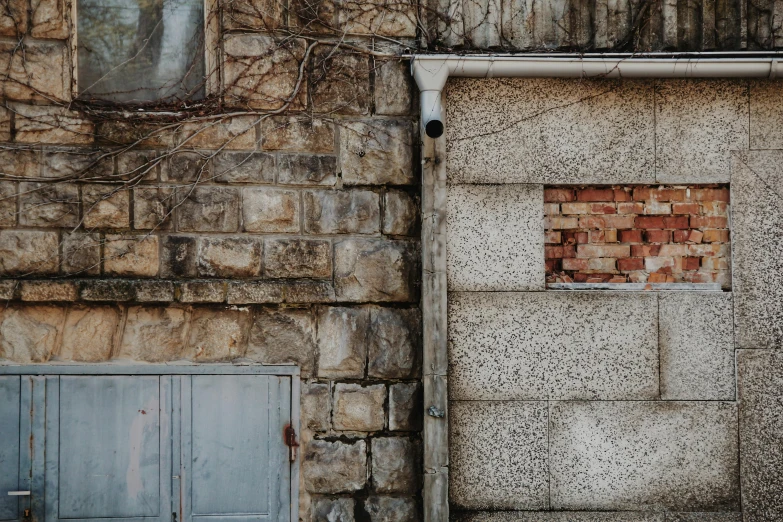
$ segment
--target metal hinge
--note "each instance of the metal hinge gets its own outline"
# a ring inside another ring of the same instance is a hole
[[[289,447],[289,458],[291,462],[295,462],[297,455],[297,448],[299,447],[299,443],[297,442],[297,438],[295,429],[291,425],[286,425],[284,432],[284,440],[285,444]]]

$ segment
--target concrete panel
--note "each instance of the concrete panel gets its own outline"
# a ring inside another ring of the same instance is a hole
[[[715,292],[661,292],[659,296],[659,339],[661,382],[661,398],[665,400],[735,400],[735,388],[732,299],[731,293]]]
[[[508,511],[504,512],[468,512],[458,513],[451,517],[454,522],[665,522],[665,515],[661,513],[628,512],[537,512]]]
[[[445,90],[448,148],[448,176],[451,183],[652,183],[654,179],[654,129],[653,82],[636,81],[553,79],[451,79]]]
[[[783,351],[738,351],[738,383],[740,444],[742,483],[742,503],[746,522],[764,522],[783,519]]]
[[[550,407],[550,443],[551,503],[553,509],[598,510],[738,511],[739,507],[739,491],[736,406],[732,403],[710,401],[696,402],[634,402],[553,402]]]
[[[521,293],[450,293],[448,314],[450,395],[452,399],[479,400],[564,399],[633,399],[646,400],[659,398],[657,327],[657,295],[648,293],[610,292],[552,292]]]
[[[449,497],[452,504],[460,508],[471,509],[519,509],[526,510],[545,509],[549,508],[548,459],[547,451],[548,431],[547,402],[502,402],[472,401],[468,402],[454,402],[450,404],[450,468]]]
[[[447,217],[447,273],[449,289],[458,291],[503,290],[543,290],[545,286],[543,203],[543,185],[451,185],[448,190]]]
[[[743,80],[690,80],[657,80],[655,88],[656,124],[656,181],[666,183],[709,183],[728,182],[730,174],[731,150],[747,150],[749,138],[748,116],[749,106],[748,83]]]
[[[736,153],[733,161],[731,185],[732,217],[732,271],[735,323],[735,340],[738,348],[771,348],[780,346],[783,341],[783,237],[780,232],[783,228],[783,151],[752,151],[744,153]]]
[[[750,149],[783,149],[783,126],[781,122],[783,118],[783,84],[776,80],[751,80],[750,85]]]

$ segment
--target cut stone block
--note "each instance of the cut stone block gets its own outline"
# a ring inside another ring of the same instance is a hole
[[[31,273],[46,274],[56,273],[59,264],[58,247],[58,236],[57,232],[41,231],[32,231],[0,230],[0,275],[11,275],[15,274],[26,275]]]
[[[144,306],[128,308],[126,321],[119,350],[114,358],[151,362],[163,362],[179,359],[187,337],[191,315],[187,309],[168,306],[154,307]]]
[[[319,353],[318,358],[318,376],[324,378],[344,378],[359,379],[364,377],[367,355],[367,338],[370,321],[370,312],[367,308],[329,307],[321,309],[318,316],[317,331]]]
[[[365,510],[369,515],[369,522],[416,522],[419,520],[418,511],[415,499],[411,498],[402,498],[379,496],[372,496],[367,499],[364,504]]]
[[[225,56],[225,66],[226,104],[270,110],[284,108],[289,101],[292,109],[302,109],[305,105],[306,87],[297,84],[300,62],[304,56],[307,41],[298,38],[288,39],[285,43],[278,42],[271,36],[252,34],[231,34],[226,36],[223,45]]]
[[[304,229],[306,233],[315,234],[371,234],[379,232],[380,226],[380,206],[378,193],[367,190],[319,190],[304,192]]]
[[[371,440],[372,468],[372,481],[374,490],[381,493],[414,494],[420,489],[420,456],[421,450],[419,442],[400,437],[378,437]]]
[[[389,385],[389,429],[392,431],[421,431],[422,427],[422,415],[421,406],[423,401],[421,383],[400,383]]]
[[[737,348],[778,348],[783,342],[783,236],[779,233],[783,226],[783,171],[779,168],[783,161],[783,151],[752,151],[735,154],[732,169],[731,191],[732,209],[733,281],[735,336]]]
[[[335,292],[338,300],[346,302],[412,302],[418,300],[418,287],[415,282],[419,272],[420,246],[412,241],[391,241],[371,239],[357,239],[349,238],[334,242],[334,272]]]
[[[57,357],[62,360],[80,362],[99,362],[107,360],[110,356],[113,347],[115,334],[120,320],[120,311],[112,306],[74,306],[68,309],[65,325],[63,329],[63,340]]]
[[[739,510],[739,489],[736,406],[732,403],[711,401],[693,402],[574,402],[550,402],[550,451],[551,501],[553,509],[584,510],[612,510],[735,511]]]
[[[661,398],[665,400],[734,400],[735,396],[733,328],[732,323],[732,297],[730,293],[716,292],[661,292],[659,296],[659,340],[661,375]]]
[[[386,389],[383,384],[364,386],[357,384],[339,383],[335,385],[334,394],[333,425],[336,430],[343,431],[378,431],[383,429],[385,424],[384,413],[384,403],[386,399]]]
[[[304,446],[302,469],[305,487],[307,491],[315,493],[330,494],[358,491],[365,487],[367,480],[367,443],[363,439],[353,443],[346,443],[338,441],[332,442],[321,440],[311,440]]]
[[[548,457],[548,422],[546,402],[507,402],[472,401],[468,402],[453,402],[450,406],[450,468],[449,499],[456,507],[466,509],[513,509],[532,510],[549,509]]]
[[[354,499],[346,498],[338,498],[336,499],[326,498],[317,499],[312,507],[311,522],[354,522],[355,503]]]
[[[618,292],[531,292],[527,293],[451,293],[449,305],[449,370],[451,399],[461,400],[598,399],[604,400],[621,399],[651,400],[659,398],[657,327],[657,297],[653,294]]]
[[[653,83],[649,81],[631,81],[548,79],[451,79],[447,85],[445,95],[448,126],[448,176],[452,183],[650,183],[654,181],[654,128]]]
[[[153,277],[159,273],[159,237],[152,235],[131,235],[107,234],[105,238],[104,251],[104,271],[108,274],[118,276],[143,277]]]
[[[448,248],[447,253],[447,269],[449,289],[456,291],[507,290],[543,290],[545,285],[543,198],[543,185],[451,185],[448,190],[447,219]]]
[[[315,431],[325,431],[329,429],[331,413],[331,405],[329,385],[317,383],[302,383],[301,400],[301,424],[303,428]]]
[[[62,329],[65,312],[65,308],[54,306],[13,306],[5,305],[0,312],[0,359],[7,359],[16,363],[26,364],[47,362],[57,352],[59,340],[62,335]]]
[[[758,351],[740,350],[737,358],[741,465],[742,483],[742,503],[746,522],[764,522],[774,520],[783,520],[783,448],[783,352],[770,350]]]
[[[297,364],[300,368],[302,377],[310,377],[314,371],[316,348],[316,326],[315,319],[310,310],[275,308],[259,308],[256,312],[253,324],[250,331],[248,346],[246,355],[249,359],[266,364]]]
[[[184,351],[184,358],[198,362],[216,362],[232,360],[244,356],[246,348],[248,332],[252,318],[249,308],[241,308],[233,307],[229,309],[196,308],[192,311],[188,345]]]
[[[417,309],[378,308],[370,308],[370,327],[367,338],[368,350],[368,376],[372,378],[393,379],[408,379],[420,377],[421,359],[421,312]]]
[[[20,194],[19,224],[28,227],[66,227],[70,228],[79,226],[79,191],[77,186],[73,184],[60,183],[56,184],[27,182],[20,184],[19,190]]]
[[[396,185],[411,184],[415,181],[414,175],[412,151],[416,142],[412,136],[412,130],[408,122],[397,122],[386,120],[375,120],[363,122],[345,122],[340,127],[340,158],[344,185],[372,185],[389,184]]]
[[[748,83],[743,80],[717,80],[672,79],[656,81],[655,92],[656,104],[655,127],[656,139],[656,181],[664,183],[724,183],[729,181],[732,150],[743,150],[748,148],[749,135],[748,118],[749,104]]]

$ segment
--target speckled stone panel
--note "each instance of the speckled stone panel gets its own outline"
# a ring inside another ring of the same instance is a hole
[[[450,466],[449,499],[455,507],[467,509],[520,509],[525,510],[548,509],[549,501],[547,438],[548,423],[546,402],[508,402],[472,401],[468,402],[453,402],[450,406]]]
[[[447,83],[445,94],[449,181],[453,183],[564,183],[569,184],[608,183],[650,183],[654,181],[654,128],[653,85],[652,81],[547,79],[452,79]]]
[[[450,394],[452,399],[474,400],[577,399],[629,399],[644,400],[659,399],[657,327],[657,296],[653,294],[622,292],[586,292],[552,291],[521,293],[450,293],[448,316]]]
[[[740,350],[737,357],[740,443],[742,483],[742,503],[746,522],[762,522],[783,520],[783,352],[776,350]]]
[[[543,185],[451,185],[448,190],[447,217],[447,276],[449,289],[457,291],[505,290],[543,290],[545,286],[543,202]]]
[[[783,84],[778,80],[750,80],[750,149],[783,149],[783,126],[781,122],[783,118]]]
[[[661,398],[665,400],[735,400],[735,387],[732,299],[731,293],[717,292],[667,292],[659,293],[659,339],[661,378]]]
[[[550,404],[550,444],[551,502],[553,509],[602,510],[739,511],[739,488],[737,434],[737,413],[735,404],[715,401],[687,402],[554,402]]]
[[[738,348],[778,348],[783,342],[783,236],[780,232],[783,228],[783,169],[783,151],[752,151],[744,153],[736,153],[732,167],[731,193],[732,207],[733,283],[735,330],[735,341]]]
[[[505,511],[503,512],[465,512],[455,514],[452,518],[453,522],[666,522],[664,513],[626,512],[542,512]]]
[[[666,183],[724,183],[729,181],[731,156],[731,151],[748,149],[749,138],[749,104],[748,83],[743,80],[670,80],[655,80],[656,181]]]

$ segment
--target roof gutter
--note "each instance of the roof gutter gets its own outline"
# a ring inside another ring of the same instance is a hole
[[[545,78],[752,78],[783,79],[783,53],[747,53],[731,55],[716,53],[669,54],[656,53],[647,55],[597,54],[570,55],[565,54],[487,55],[416,55],[411,57],[412,74],[420,90],[421,122],[427,135],[432,138],[439,138],[444,132],[442,99],[441,92],[449,77],[489,78],[496,77]]]

